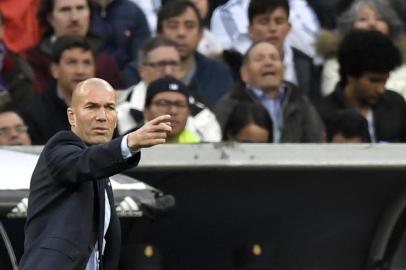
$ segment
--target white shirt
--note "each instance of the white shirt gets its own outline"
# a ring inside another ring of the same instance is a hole
[[[252,43],[252,40],[249,35],[248,30],[249,23],[248,18],[248,12],[249,0],[230,0],[225,4],[218,7],[214,10],[211,20],[211,30],[220,42],[224,49],[235,49],[243,55]],[[289,8],[290,12],[289,20],[292,26],[291,30],[285,39],[285,43],[288,42],[293,47],[301,51],[314,59],[315,64],[321,64],[321,59],[316,53],[314,45],[320,29],[320,25],[315,13],[305,0],[289,0]]]

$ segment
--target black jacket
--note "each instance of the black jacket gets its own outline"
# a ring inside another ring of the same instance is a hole
[[[24,252],[20,265],[20,270],[70,270],[85,269],[91,252],[96,242],[99,216],[98,197],[103,195],[95,189],[96,181],[105,181],[109,201],[111,208],[111,219],[106,235],[106,243],[105,254],[103,258],[104,270],[116,270],[118,266],[121,238],[119,221],[115,211],[113,194],[108,177],[138,164],[140,157],[140,153],[124,161],[121,152],[121,137],[104,144],[88,146],[71,131],[63,131],[56,134],[45,146],[40,156],[31,180],[25,235]]]
[[[285,143],[314,142],[322,142],[324,127],[318,113],[309,100],[296,86],[288,82],[284,82],[286,94],[286,101],[283,108],[283,127],[281,133],[281,142]],[[257,102],[259,103],[255,96],[251,95],[243,85],[239,84],[229,93],[220,100],[215,109],[215,113],[224,133],[224,129],[229,117],[237,103],[242,101]]]
[[[373,113],[375,133],[377,142],[406,142],[406,103],[403,97],[394,91],[389,90],[385,90],[384,94],[375,105],[371,107]],[[345,99],[343,88],[338,84],[334,92],[324,98],[318,106],[317,105],[320,114],[324,122],[327,124],[333,114],[340,110],[352,108],[354,107]]]

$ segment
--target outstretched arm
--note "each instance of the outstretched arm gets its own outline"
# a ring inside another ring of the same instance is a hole
[[[127,144],[131,151],[136,151],[140,149],[150,147],[159,144],[165,144],[167,136],[172,130],[171,126],[169,122],[170,118],[170,115],[163,115],[153,119],[140,128],[133,132],[129,133],[127,140]]]

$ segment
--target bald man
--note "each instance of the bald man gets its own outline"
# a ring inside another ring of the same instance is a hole
[[[121,242],[119,221],[115,211],[113,194],[108,177],[137,165],[140,159],[140,149],[159,144],[165,143],[167,135],[171,130],[169,123],[170,115],[160,116],[145,124],[142,128],[123,137],[112,139],[113,131],[117,122],[116,96],[112,87],[104,80],[93,78],[78,84],[73,92],[71,106],[66,110],[72,131],[62,131],[53,136],[45,145],[31,179],[29,200],[25,234],[24,252],[19,269],[64,270],[84,269],[88,270],[117,269]]]

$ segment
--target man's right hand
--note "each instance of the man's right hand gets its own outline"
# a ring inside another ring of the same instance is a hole
[[[127,144],[131,151],[136,151],[142,148],[150,147],[159,144],[165,144],[167,136],[172,130],[169,120],[171,119],[170,115],[162,115],[151,120],[146,123],[142,127],[135,131],[129,133],[127,140]]]

